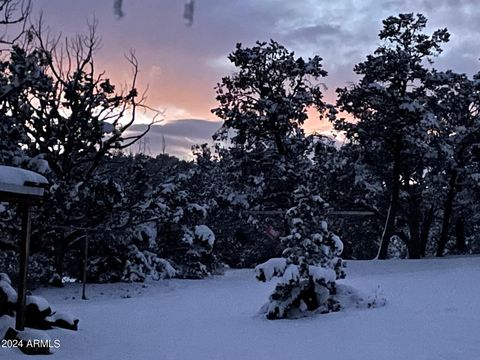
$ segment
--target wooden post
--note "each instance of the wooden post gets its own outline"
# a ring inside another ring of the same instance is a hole
[[[15,326],[16,330],[23,331],[25,324],[26,291],[27,277],[28,263],[31,229],[31,213],[29,204],[23,204],[19,206],[22,218],[22,234],[20,254],[20,265],[19,272],[17,305],[16,322]]]
[[[87,271],[88,257],[88,244],[89,246],[88,236],[84,236],[84,259],[83,270],[82,289],[82,298],[83,300],[87,300],[86,293]]]

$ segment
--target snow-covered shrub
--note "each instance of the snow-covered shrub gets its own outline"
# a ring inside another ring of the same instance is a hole
[[[87,269],[87,278],[88,282],[105,283],[111,283],[121,281],[125,262],[124,258],[128,255],[128,250],[121,254],[120,251],[124,247],[119,247],[118,252],[116,248],[108,254],[101,256],[90,256],[89,259]]]
[[[386,297],[385,297],[382,289],[379,286],[374,293],[370,295],[368,295],[352,287],[347,285],[342,284],[337,286],[336,298],[342,308],[372,308],[381,307],[386,304]]]
[[[218,265],[218,260],[213,251],[215,240],[215,234],[205,223],[210,208],[209,201],[203,193],[200,186],[202,174],[194,168],[187,172],[181,173],[160,185],[154,201],[156,205],[156,216],[158,253],[170,260],[177,271],[176,277],[197,279],[206,277],[214,272]]]
[[[26,297],[26,309],[25,316],[26,326],[33,328],[42,329],[47,329],[51,328],[51,324],[46,318],[52,314],[51,306],[48,301],[44,298],[40,296],[28,295]]]
[[[391,238],[390,243],[388,249],[388,257],[391,258],[403,259],[407,258],[408,254],[408,252],[407,248],[405,244],[398,236],[395,236]]]
[[[184,233],[183,240],[188,246],[185,252],[176,258],[176,263],[179,270],[178,276],[182,278],[198,279],[206,277],[210,275],[216,270],[217,260],[213,252],[213,248],[215,240],[215,236],[212,230],[207,225],[196,225],[193,229],[183,228]]]
[[[173,267],[167,260],[160,258],[154,253],[147,251],[141,251],[134,245],[130,245],[129,248],[128,259],[125,265],[122,276],[122,281],[133,282],[141,282],[148,279],[155,280],[174,277],[177,271]]]
[[[41,284],[48,284],[51,280],[55,272],[53,262],[53,260],[44,253],[32,253],[29,258],[29,271],[27,275],[27,279],[30,286],[35,287],[39,286]],[[11,250],[0,252],[0,270],[10,275],[15,282],[18,272],[19,260],[17,251]]]
[[[47,318],[47,322],[48,321],[54,326],[63,328],[71,330],[78,330],[78,327],[79,319],[75,317],[71,314],[66,312],[55,312]]]
[[[284,248],[282,258],[272,259],[257,266],[255,270],[258,280],[267,281],[274,277],[281,277],[268,302],[262,307],[261,311],[269,319],[288,318],[301,316],[309,312],[325,313],[340,310],[340,304],[336,298],[336,280],[345,277],[344,264],[339,256],[343,250],[343,245],[340,239],[335,234],[328,230],[327,223],[321,219],[325,202],[318,196],[312,195],[307,188],[300,186],[295,193],[297,205],[287,211],[287,218],[290,228],[290,234],[282,238]]]

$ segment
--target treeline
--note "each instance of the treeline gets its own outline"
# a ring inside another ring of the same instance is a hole
[[[281,254],[285,247],[321,255],[322,240],[316,239],[319,223],[327,234],[325,219],[344,242],[344,258],[368,259],[401,256],[413,258],[450,253],[472,253],[480,251],[479,227],[480,157],[479,77],[434,69],[433,60],[450,36],[445,28],[425,35],[426,19],[423,15],[402,14],[385,20],[379,36],[381,45],[354,69],[360,80],[350,87],[339,89],[337,104],[325,103],[321,81],[327,75],[320,57],[301,59],[273,40],[246,47],[239,44],[229,57],[237,72],[222,79],[216,88],[218,107],[211,111],[225,122],[214,136],[214,146],[200,145],[193,148],[194,161],[188,162],[169,156],[124,155],[122,151],[142,137],[128,131],[141,107],[147,108],[136,84],[137,63],[133,54],[129,58],[134,74],[130,88],[120,90],[102,73],[95,72],[94,53],[98,43],[94,32],[66,42],[50,41],[40,27],[32,29],[4,55],[0,64],[0,163],[42,172],[50,181],[45,202],[35,210],[32,240],[31,274],[33,282],[61,284],[64,277],[81,278],[85,241],[89,240],[88,279],[95,282],[138,281],[167,277],[200,278],[221,270],[224,266],[249,267]],[[16,275],[19,223],[13,206],[0,204],[0,271]],[[320,119],[331,122],[338,133],[337,139],[305,133],[303,126],[311,109],[316,109]],[[334,240],[327,246],[338,251]]]

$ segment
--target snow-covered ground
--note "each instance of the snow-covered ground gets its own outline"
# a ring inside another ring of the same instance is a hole
[[[471,360],[480,358],[480,257],[458,257],[443,259],[374,261],[348,261],[347,277],[343,282],[365,291],[374,292],[378,285],[382,287],[389,303],[383,308],[352,310],[296,320],[281,320],[269,321],[255,314],[267,298],[274,285],[256,282],[253,270],[229,270],[225,276],[200,281],[166,280],[145,284],[90,285],[89,289],[90,301],[82,301],[79,296],[80,288],[76,285],[63,289],[40,289],[34,293],[45,296],[56,310],[67,310],[80,318],[79,331],[57,330],[47,331],[51,338],[60,340],[62,346],[49,358],[71,360],[138,360],[194,360],[237,359],[254,360],[273,359],[306,360],[310,359],[347,360],[448,360]],[[0,349],[0,359],[24,359],[18,350]]]

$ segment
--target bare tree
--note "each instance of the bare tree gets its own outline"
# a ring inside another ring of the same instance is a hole
[[[53,85],[49,94],[45,94],[44,98],[31,103],[36,115],[30,119],[28,127],[30,135],[34,138],[37,152],[51,154],[51,162],[57,175],[63,178],[74,176],[77,169],[81,171],[86,179],[90,178],[107,155],[113,151],[125,149],[141,139],[159,119],[160,113],[146,105],[146,93],[139,94],[137,88],[138,70],[138,61],[132,49],[125,57],[131,68],[132,74],[131,83],[123,85],[119,90],[105,77],[105,73],[95,71],[94,55],[101,43],[96,34],[96,22],[90,26],[89,34],[78,35],[72,39],[59,37],[53,38],[44,32],[40,24],[34,31],[39,47],[45,56],[47,71],[53,79]],[[132,134],[128,131],[135,121],[139,110],[152,112],[152,120],[141,133]],[[52,138],[48,132],[55,128],[62,133]],[[78,134],[87,132],[90,136],[79,137]]]
[[[96,22],[91,23],[88,33],[70,38],[59,36],[53,37],[43,28],[41,20],[31,31],[33,38],[30,51],[37,53],[39,65],[43,68],[45,85],[42,90],[29,95],[27,99],[30,115],[24,119],[26,132],[32,140],[28,145],[28,151],[33,156],[42,156],[48,163],[52,172],[51,177],[60,190],[52,190],[46,202],[46,207],[57,209],[55,215],[46,215],[46,219],[41,220],[47,227],[45,233],[50,232],[49,237],[54,240],[57,274],[62,277],[65,254],[67,250],[85,236],[84,228],[97,228],[105,219],[90,216],[81,206],[85,205],[75,196],[69,195],[81,186],[95,186],[96,182],[109,171],[106,164],[112,155],[134,144],[145,136],[152,125],[159,121],[161,113],[149,107],[146,103],[146,92],[139,93],[137,84],[139,67],[135,53],[132,49],[125,57],[131,68],[131,82],[117,88],[103,72],[96,69],[94,56],[100,45],[100,40],[96,33]],[[136,120],[139,111],[144,111],[151,115],[151,121],[140,134],[128,131]],[[55,224],[55,228],[51,228],[48,224]]]
[[[0,0],[0,30],[1,28],[0,41],[1,44],[12,44],[20,38],[24,33],[26,28],[27,20],[32,8],[31,0]],[[14,35],[9,34],[9,30],[13,29]]]

